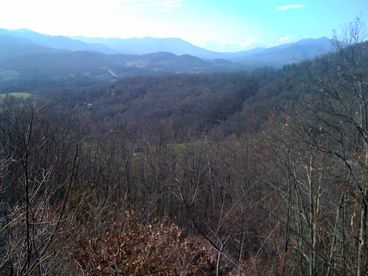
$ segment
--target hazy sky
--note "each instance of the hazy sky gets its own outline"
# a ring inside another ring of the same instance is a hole
[[[229,51],[242,50],[260,46],[270,46],[309,37],[331,36],[333,29],[339,29],[345,24],[353,20],[354,16],[361,15],[368,24],[368,0],[228,0],[0,0],[0,28],[14,29],[19,28],[26,28],[43,33],[61,35],[80,35],[96,37],[119,37],[123,38],[151,36],[156,37],[180,37],[192,43],[214,50],[224,50]]]

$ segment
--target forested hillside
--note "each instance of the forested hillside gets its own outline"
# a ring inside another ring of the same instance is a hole
[[[368,102],[368,43],[362,41],[357,23],[348,40],[335,40],[338,51],[313,60],[277,69],[260,69],[248,72],[131,77],[112,82],[71,87],[55,86],[33,91],[33,95],[21,98],[6,96],[0,98],[0,272],[5,275],[118,275],[366,275],[368,271]]]

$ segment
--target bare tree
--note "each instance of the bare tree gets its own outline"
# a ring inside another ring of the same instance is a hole
[[[330,263],[335,263],[333,260],[338,242],[342,242],[343,259],[342,266],[350,272],[354,271],[358,275],[365,275],[367,264],[367,224],[368,174],[368,83],[366,74],[368,58],[364,50],[368,46],[364,43],[366,27],[359,17],[353,22],[344,28],[340,37],[336,35],[334,41],[338,54],[331,55],[322,68],[326,70],[326,74],[321,74],[321,69],[310,73],[316,85],[311,86],[314,103],[306,103],[305,107],[311,111],[303,132],[305,142],[322,152],[333,157],[346,167],[342,170],[345,174],[341,183],[345,183],[338,189],[342,192],[336,198],[336,207],[335,223],[329,258]],[[350,220],[346,216],[350,217],[352,232],[355,239],[350,239],[355,246],[355,262],[349,265],[347,261],[346,249],[348,242],[345,238],[348,231],[346,221]],[[339,227],[343,233],[336,233]],[[343,216],[343,220],[339,219]]]

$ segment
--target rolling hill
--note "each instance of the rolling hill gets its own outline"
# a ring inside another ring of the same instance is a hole
[[[78,38],[84,41],[69,37],[45,35],[23,29],[16,31],[0,29],[0,73],[1,87],[5,89],[34,89],[44,86],[44,82],[61,83],[73,86],[77,86],[106,81],[112,81],[124,77],[133,76],[177,74],[190,74],[239,71],[263,67],[270,67],[279,68],[285,65],[311,59],[329,52],[333,49],[330,40],[326,38],[304,40],[271,48],[259,48],[248,51],[233,53],[216,53],[193,45],[183,40],[174,38],[111,39],[94,39]]]

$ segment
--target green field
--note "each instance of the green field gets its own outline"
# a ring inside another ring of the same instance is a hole
[[[27,92],[12,92],[8,93],[0,92],[0,99],[3,98],[8,97],[8,96],[10,97],[23,98],[25,98],[23,99],[28,98],[32,96],[32,94]]]

